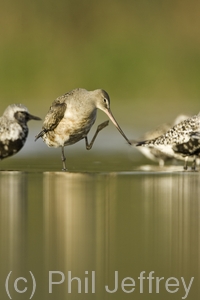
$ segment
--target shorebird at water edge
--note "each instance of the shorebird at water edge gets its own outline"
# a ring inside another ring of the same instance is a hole
[[[108,125],[109,121],[106,121],[98,125],[97,129],[90,143],[89,144],[87,136],[92,126],[95,122],[97,114],[97,109],[99,109],[106,113],[121,134],[131,146],[131,143],[126,136],[115,119],[110,109],[110,99],[108,93],[101,89],[99,89],[92,91],[88,91],[84,89],[77,88],[57,98],[52,104],[45,118],[41,132],[36,136],[35,140],[41,137],[46,144],[50,147],[61,147],[62,153],[63,170],[66,171],[66,166],[65,162],[66,158],[64,154],[64,147],[75,143],[85,138],[86,147],[87,151],[91,149],[96,138],[99,132]]]

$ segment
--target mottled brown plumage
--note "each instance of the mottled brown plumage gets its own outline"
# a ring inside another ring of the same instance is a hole
[[[57,126],[62,119],[63,119],[65,111],[67,106],[65,102],[62,103],[54,101],[47,114],[44,121],[43,128],[44,128],[37,136],[37,138],[41,137],[46,133],[49,131],[53,131]]]

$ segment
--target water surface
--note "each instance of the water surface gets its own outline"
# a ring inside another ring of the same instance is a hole
[[[33,285],[30,270],[36,281],[36,289],[33,299],[41,300],[54,299],[162,299],[198,299],[200,292],[199,284],[200,268],[200,258],[199,254],[200,244],[199,232],[200,226],[199,216],[200,212],[200,172],[183,172],[181,167],[159,169],[151,166],[146,167],[132,166],[128,168],[125,163],[121,171],[117,171],[120,165],[106,165],[110,170],[106,171],[105,164],[95,163],[83,172],[77,169],[64,173],[57,170],[38,170],[37,166],[26,164],[25,170],[11,171],[4,170],[0,172],[0,259],[1,263],[0,274],[0,287],[2,299],[9,299],[6,293],[5,282],[10,271],[8,286],[12,299],[30,299]],[[63,280],[63,283],[49,285],[50,273],[55,284]],[[187,287],[192,279],[190,288],[187,295],[182,279]],[[151,271],[154,279],[147,279]],[[54,169],[58,169],[56,163],[52,161]],[[27,288],[23,294],[16,291],[16,286],[20,292]],[[70,276],[75,279],[69,284]],[[15,280],[20,277],[26,278],[27,282],[23,279]],[[103,171],[97,172],[98,167]],[[143,281],[137,277],[143,277]]]

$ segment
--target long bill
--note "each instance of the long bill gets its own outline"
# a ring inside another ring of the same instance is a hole
[[[30,120],[40,120],[42,119],[38,117],[30,114],[28,114],[29,121]]]
[[[105,112],[113,123],[118,130],[125,139],[130,145],[132,145],[131,143],[124,133],[115,119],[110,109],[106,109]]]

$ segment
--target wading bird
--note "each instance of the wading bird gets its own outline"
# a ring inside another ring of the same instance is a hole
[[[100,89],[92,91],[88,91],[84,89],[77,88],[57,98],[52,104],[45,118],[41,132],[36,136],[35,140],[41,137],[46,144],[50,147],[61,147],[62,154],[61,157],[63,164],[63,170],[66,171],[66,166],[65,162],[66,158],[64,154],[64,147],[75,143],[85,138],[86,149],[90,150],[99,132],[108,125],[109,121],[104,122],[98,126],[95,134],[90,143],[89,144],[87,136],[96,119],[97,113],[97,109],[99,109],[106,113],[116,127],[129,144],[132,144],[125,135],[115,119],[110,109],[110,102],[109,95],[104,90]]]
[[[200,113],[183,121],[174,126],[165,133],[153,139],[142,141],[137,143],[136,146],[140,146],[158,149],[160,151],[170,157],[178,159],[185,159],[185,163],[184,167],[185,171],[187,168],[187,164],[188,158],[193,158],[193,163],[192,168],[195,169],[196,165],[196,161],[199,157],[200,153]]]
[[[137,147],[138,150],[145,156],[153,161],[158,162],[160,167],[164,166],[165,162],[174,160],[176,157],[176,159],[185,160],[185,159],[182,155],[178,156],[175,153],[175,157],[171,155],[167,155],[167,153],[162,151],[155,147],[151,146],[152,147]],[[156,138],[166,133],[170,128],[184,120],[185,120],[190,117],[186,115],[178,115],[174,121],[173,123],[165,123],[159,126],[157,129],[146,132],[142,140],[151,140]],[[135,146],[140,141],[132,141],[132,145]],[[194,160],[191,158],[189,158],[190,161]]]

